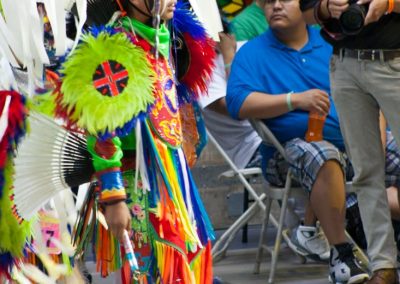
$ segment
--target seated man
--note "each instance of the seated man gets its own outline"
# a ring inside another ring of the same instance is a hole
[[[226,99],[229,112],[235,119],[255,118],[262,119],[285,147],[295,176],[302,186],[310,192],[310,205],[320,223],[331,246],[329,278],[335,283],[361,283],[370,277],[360,268],[353,254],[352,246],[346,242],[345,231],[345,202],[344,173],[346,169],[346,160],[343,154],[344,146],[335,109],[331,101],[328,71],[331,48],[320,36],[318,31],[306,26],[299,7],[299,2],[295,0],[266,0],[264,9],[270,28],[266,33],[250,41],[239,50],[235,57],[230,74]],[[282,184],[288,164],[271,148],[265,148],[263,152],[267,180],[274,184]],[[324,131],[325,141],[308,143],[303,140],[307,129],[309,111],[327,114]]]
[[[245,42],[239,42],[236,44],[234,37],[224,33],[220,33],[220,42],[217,47],[218,49],[218,55],[215,60],[215,67],[209,87],[207,95],[200,98],[200,105],[202,108],[203,117],[207,128],[237,167],[238,169],[261,166],[261,157],[259,149],[261,144],[261,139],[247,120],[235,120],[230,117],[227,110],[225,95],[226,97],[227,78],[229,75],[230,65],[236,52]],[[329,246],[324,236],[315,226],[315,217],[309,207],[305,208],[293,200],[296,205],[292,210],[298,212],[302,215],[305,211],[304,225],[299,225],[300,221],[298,216],[290,211],[286,214],[285,224],[290,228],[297,227],[299,235],[297,238],[302,245],[293,248],[298,253],[316,260],[328,260],[329,256]]]

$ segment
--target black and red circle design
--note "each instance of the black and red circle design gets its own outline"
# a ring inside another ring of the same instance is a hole
[[[112,60],[107,60],[100,64],[93,75],[93,84],[96,89],[103,95],[112,97],[117,96],[123,92],[127,85],[129,80],[129,74],[125,67],[120,63],[116,61]]]

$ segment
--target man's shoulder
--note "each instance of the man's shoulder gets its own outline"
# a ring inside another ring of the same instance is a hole
[[[240,56],[250,55],[248,56],[255,57],[254,54],[260,51],[267,52],[266,48],[268,39],[267,38],[265,34],[265,33],[262,34],[250,40],[244,42],[240,48],[238,49],[237,54],[243,54]]]

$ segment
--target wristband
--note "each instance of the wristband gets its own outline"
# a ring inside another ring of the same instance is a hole
[[[225,69],[227,69],[231,67],[232,63],[226,63],[228,64],[224,64]]]
[[[293,109],[293,107],[291,101],[291,96],[293,93],[293,91],[292,91],[286,94],[286,100],[287,106],[289,111],[292,111]]]
[[[393,12],[395,4],[394,5],[394,0],[388,0],[388,8],[386,13],[389,14]]]

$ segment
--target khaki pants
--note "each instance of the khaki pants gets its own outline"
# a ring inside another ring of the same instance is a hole
[[[382,110],[389,124],[397,144],[400,145],[400,57],[386,62],[381,61],[361,60],[344,56],[344,58],[334,55],[331,60],[331,82],[332,94],[339,117],[341,129],[345,142],[347,152],[354,167],[355,175],[353,181],[353,185],[357,192],[360,210],[368,245],[368,252],[371,262],[371,269],[374,271],[378,269],[396,267],[396,258],[397,252],[386,193],[384,180],[385,174],[385,165],[383,149],[380,137],[379,124],[379,110]]]

